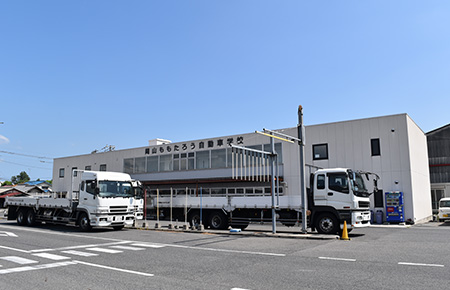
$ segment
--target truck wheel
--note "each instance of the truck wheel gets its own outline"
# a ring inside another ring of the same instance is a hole
[[[26,222],[27,226],[32,226],[36,225],[36,215],[33,209],[29,209],[27,212],[26,217]]]
[[[197,228],[200,224],[200,215],[198,211],[190,211],[188,215],[188,220],[190,225]]]
[[[17,224],[22,226],[26,224],[26,209],[22,208],[17,212]]]
[[[83,212],[83,213],[80,214],[79,221],[78,221],[80,229],[83,231],[90,231],[92,228],[90,224],[90,221],[87,214]]]
[[[211,213],[209,217],[209,225],[211,228],[212,229],[216,229],[220,230],[225,229],[228,227],[228,219],[226,215],[221,211],[215,211]]]
[[[334,215],[330,213],[324,213],[319,216],[316,223],[316,228],[319,234],[335,234],[337,233],[339,229],[339,225]]]

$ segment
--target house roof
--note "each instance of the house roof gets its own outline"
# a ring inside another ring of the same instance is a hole
[[[448,125],[445,125],[441,127],[435,129],[425,134],[428,136],[446,129],[450,128],[450,124],[446,124]]]
[[[39,185],[43,183],[48,184],[46,185],[51,185],[45,181],[27,181],[29,182],[25,182],[24,184],[29,185],[36,186],[34,185]]]

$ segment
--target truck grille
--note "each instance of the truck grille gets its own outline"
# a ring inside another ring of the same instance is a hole
[[[362,208],[369,208],[370,206],[370,202],[366,201],[359,201],[358,204],[359,207]]]
[[[110,209],[110,213],[113,214],[127,214],[128,210],[128,207],[126,206],[111,206]]]

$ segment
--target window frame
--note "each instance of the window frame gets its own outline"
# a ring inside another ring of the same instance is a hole
[[[312,154],[313,160],[328,160],[329,158],[328,147],[328,143],[322,143],[320,144],[313,144],[312,147]],[[327,156],[321,157],[323,156],[316,157],[315,151],[316,153],[316,148],[323,147],[321,146],[325,146],[325,155]]]
[[[380,139],[378,138],[372,138],[371,141],[371,156],[381,156],[381,148]]]

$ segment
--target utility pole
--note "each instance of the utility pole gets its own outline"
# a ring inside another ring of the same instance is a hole
[[[307,232],[307,196],[306,192],[305,171],[305,160],[304,156],[305,132],[303,121],[303,117],[302,106],[300,105],[298,109],[298,135],[299,143],[300,165],[300,178],[302,209],[302,232],[305,233]]]

